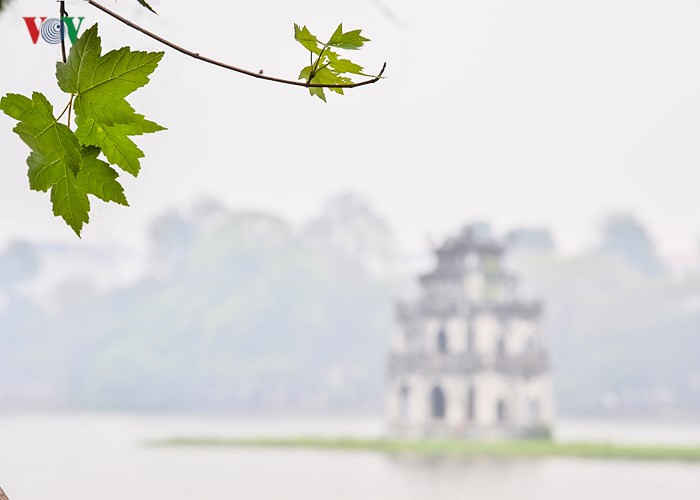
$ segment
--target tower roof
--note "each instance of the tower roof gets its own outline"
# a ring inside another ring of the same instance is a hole
[[[438,257],[464,254],[474,252],[480,254],[501,256],[504,251],[504,246],[495,240],[491,233],[489,227],[483,224],[472,224],[464,227],[458,235],[449,238],[439,247],[435,251]]]

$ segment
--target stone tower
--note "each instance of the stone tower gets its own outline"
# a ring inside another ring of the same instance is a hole
[[[502,268],[503,246],[492,239],[484,226],[470,226],[435,250],[437,262],[435,269],[420,277],[421,295],[416,302],[397,304],[398,331],[393,341],[389,362],[386,408],[390,427],[395,434],[473,437],[545,435],[552,424],[553,410],[547,354],[540,330],[541,304],[519,300],[516,293],[516,278]]]

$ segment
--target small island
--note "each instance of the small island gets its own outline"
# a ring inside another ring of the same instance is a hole
[[[330,438],[310,437],[288,438],[259,438],[241,439],[180,437],[149,443],[154,446],[185,447],[262,447],[284,449],[302,448],[308,449],[381,452],[386,454],[443,457],[488,458],[546,458],[550,457],[592,459],[677,461],[700,462],[700,446],[689,447],[658,445],[635,445],[587,442],[575,442],[567,443],[548,440],[513,440],[491,441],[467,440],[352,438]]]

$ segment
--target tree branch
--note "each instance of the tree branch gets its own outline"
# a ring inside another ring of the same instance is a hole
[[[278,83],[309,88],[354,88],[375,83],[381,79],[386,67],[386,63],[384,63],[381,70],[377,76],[371,79],[355,83],[343,84],[322,84],[291,80],[269,76],[262,73],[248,70],[231,65],[203,56],[198,53],[177,45],[172,42],[141,27],[129,20],[105,7],[94,0],[86,0],[89,4],[130,27],[179,52],[201,61],[252,77]]]
[[[59,17],[60,25],[61,48],[62,62],[65,63],[67,59],[66,54],[65,33],[65,29],[64,18],[67,17],[67,13],[65,9],[65,1],[59,1],[59,11],[60,15]]]

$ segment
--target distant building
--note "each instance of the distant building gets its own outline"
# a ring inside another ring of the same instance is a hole
[[[540,329],[541,304],[520,301],[516,294],[516,278],[503,270],[500,264],[505,248],[492,239],[488,231],[480,225],[466,227],[459,236],[449,239],[436,250],[437,264],[434,270],[420,277],[423,292],[417,302],[397,304],[398,334],[393,342],[389,363],[386,407],[390,426],[395,433],[413,435],[434,435],[467,437],[537,435],[548,432],[553,416],[548,358]]]

